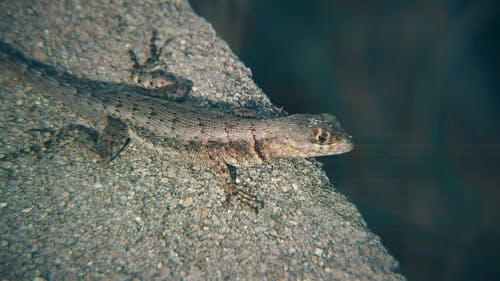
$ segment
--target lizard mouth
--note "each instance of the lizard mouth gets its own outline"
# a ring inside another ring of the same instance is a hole
[[[346,135],[344,140],[343,145],[345,151],[341,153],[345,153],[350,151],[354,149],[354,143],[351,136],[350,135]]]
[[[350,136],[346,134],[341,137],[341,139],[329,145],[326,149],[322,148],[319,149],[318,154],[323,155],[334,155],[346,153],[354,149],[354,143],[351,136]]]

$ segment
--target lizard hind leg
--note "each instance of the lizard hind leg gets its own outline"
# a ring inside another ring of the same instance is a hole
[[[32,138],[38,140],[32,144],[26,147],[18,148],[14,152],[3,153],[3,155],[0,159],[0,161],[13,161],[14,159],[31,155],[35,155],[38,159],[47,158],[52,158],[52,156],[63,148],[68,144],[70,138],[70,134],[73,130],[69,126],[61,129],[39,128],[34,128],[27,131],[32,135]],[[0,140],[2,143],[4,142]]]
[[[48,139],[39,144],[32,145],[29,149],[20,150],[15,153],[8,154],[0,160],[9,160],[24,155],[35,153],[40,158],[44,158],[45,155],[49,155],[49,159],[70,143],[74,141],[82,144],[91,151],[99,156],[101,164],[105,165],[115,158],[123,149],[127,145],[129,141],[126,124],[119,120],[108,116],[106,120],[106,124],[103,132],[99,133],[96,129],[79,124],[72,124],[57,130],[43,128],[39,129],[31,129],[30,131],[36,133],[49,135]]]
[[[126,124],[122,121],[118,119],[108,116],[106,125],[102,133],[98,137],[95,142],[93,149],[100,157],[101,163],[104,165],[108,164],[111,161],[123,150],[130,141],[128,134],[128,128]]]

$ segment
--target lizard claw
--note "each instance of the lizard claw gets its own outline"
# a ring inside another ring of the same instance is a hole
[[[231,206],[233,203],[233,199],[234,199],[244,207],[248,209],[256,214],[264,207],[264,202],[260,200],[254,195],[253,195],[246,191],[236,187],[232,186],[228,192],[227,193],[226,201],[227,205]]]

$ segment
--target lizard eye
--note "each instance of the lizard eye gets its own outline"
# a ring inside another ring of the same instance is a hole
[[[323,144],[329,141],[329,140],[331,136],[330,132],[321,128],[315,128],[314,130],[314,134],[316,142],[319,144]]]

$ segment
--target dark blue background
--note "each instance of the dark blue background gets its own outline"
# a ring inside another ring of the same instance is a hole
[[[500,134],[499,59],[500,17],[498,1],[384,1],[212,0],[192,0],[195,10],[212,23],[217,31],[253,72],[255,79],[274,103],[292,113],[314,113],[327,112],[336,115],[355,139],[356,149],[349,154],[321,159],[336,188],[350,198],[359,208],[371,229],[381,237],[384,244],[401,263],[402,270],[410,280],[500,280]]]

